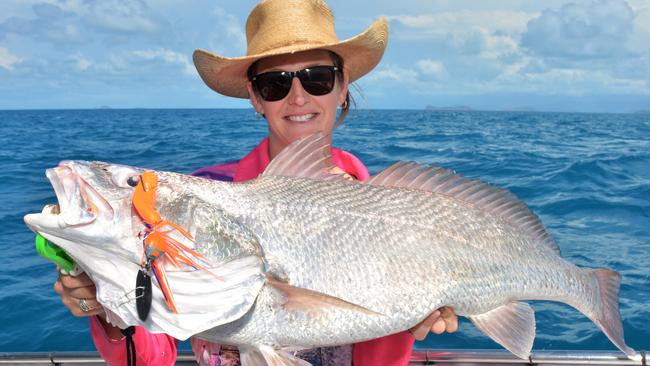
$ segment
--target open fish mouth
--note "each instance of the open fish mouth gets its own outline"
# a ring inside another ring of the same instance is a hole
[[[113,217],[113,210],[110,204],[87,182],[74,170],[72,162],[62,162],[59,166],[46,170],[46,175],[53,187],[58,203],[46,205],[40,214],[27,215],[25,219],[29,226],[44,227],[51,227],[56,225],[59,229],[82,226],[93,223],[100,214],[106,217]]]

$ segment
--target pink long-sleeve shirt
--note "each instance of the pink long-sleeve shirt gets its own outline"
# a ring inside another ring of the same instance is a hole
[[[407,331],[376,339],[354,344],[353,349],[353,366],[373,366],[377,365],[394,366],[403,366],[408,364],[415,338]],[[240,182],[254,179],[264,171],[270,162],[268,145],[269,141],[266,137],[248,154],[239,161],[205,167],[193,172],[192,175],[218,180]],[[136,347],[136,359],[138,365],[174,365],[176,358],[176,340],[171,336],[164,334],[153,334],[140,327],[136,327],[136,331],[133,336],[133,340]],[[126,365],[126,341],[124,337],[119,340],[111,340],[97,317],[90,317],[90,324],[91,336],[98,351],[108,365]],[[343,150],[332,148],[332,162],[349,174],[360,180],[366,180],[369,176],[368,170],[358,158]]]

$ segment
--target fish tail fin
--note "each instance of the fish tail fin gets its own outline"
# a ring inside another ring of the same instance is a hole
[[[597,288],[594,292],[593,297],[596,301],[593,305],[592,311],[587,312],[583,311],[606,335],[622,352],[629,356],[633,356],[637,353],[625,344],[623,328],[619,310],[619,290],[621,277],[619,273],[608,269],[596,269],[594,270],[589,270],[591,276],[595,277],[597,284]]]

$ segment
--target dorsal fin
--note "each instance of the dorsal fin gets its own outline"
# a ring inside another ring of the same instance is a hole
[[[335,180],[348,181],[345,175],[333,172],[336,168],[332,161],[330,140],[329,135],[323,135],[322,132],[318,132],[298,140],[283,149],[271,162],[265,170],[262,176],[287,176],[308,178],[318,180]]]
[[[513,194],[507,190],[496,187],[484,182],[467,178],[453,171],[437,167],[420,165],[414,162],[398,162],[376,175],[368,179],[365,183],[370,185],[413,189],[426,191],[446,195],[476,206],[490,213],[500,217],[523,229],[541,243],[559,255],[560,250],[537,216],[520,200]]]

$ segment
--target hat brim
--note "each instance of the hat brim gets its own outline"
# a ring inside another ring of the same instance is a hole
[[[385,17],[380,17],[363,32],[356,36],[333,44],[314,44],[292,45],[279,48],[260,54],[231,58],[221,56],[202,49],[195,50],[193,54],[193,60],[196,68],[203,81],[212,89],[223,95],[240,98],[249,98],[247,86],[248,79],[246,74],[249,67],[258,60],[266,57],[318,49],[329,50],[339,55],[344,61],[344,67],[348,69],[350,82],[353,82],[373,69],[380,61],[386,48],[388,37],[388,25]]]

